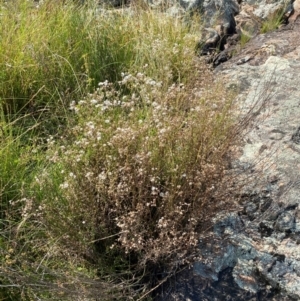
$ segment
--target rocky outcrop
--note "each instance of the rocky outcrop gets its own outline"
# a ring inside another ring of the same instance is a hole
[[[300,87],[299,83],[300,63],[300,18],[295,18],[290,24],[276,31],[256,36],[233,58],[215,69],[216,77],[222,77],[227,83],[228,89],[238,89],[238,114],[244,115],[252,110],[254,116],[249,122],[249,130],[245,133],[243,144],[232,159],[232,165],[228,175],[235,175],[243,185],[233,200],[238,200],[236,212],[225,212],[215,217],[213,229],[207,236],[199,242],[199,251],[203,259],[195,263],[192,270],[184,272],[183,279],[189,279],[189,288],[179,284],[173,291],[173,297],[166,293],[163,300],[226,300],[257,300],[300,300],[300,118]],[[226,281],[228,287],[224,288],[224,272],[227,276]],[[180,275],[176,283],[180,283]],[[297,12],[294,8],[292,15]]]
[[[206,24],[205,33],[197,46],[202,50],[198,51],[200,55],[212,55],[207,62],[212,62],[213,66],[217,66],[221,63],[232,57],[232,53],[236,52],[236,48],[237,40],[243,35],[249,38],[252,38],[260,33],[263,22],[269,19],[273,19],[280,23],[280,18],[282,24],[292,24],[300,15],[300,0],[294,0],[288,1],[284,0],[258,1],[248,0],[236,2],[235,0],[225,0],[221,1],[210,1],[209,5],[205,6],[205,1],[202,7],[204,14],[204,18],[211,21],[204,23]]]
[[[244,4],[250,5],[254,8],[253,10],[253,14],[258,17],[264,19],[269,18],[267,17],[271,15],[280,9],[284,7],[286,7],[286,8],[290,5],[290,1],[282,0],[243,0]]]
[[[239,220],[245,225],[242,231],[234,227],[230,228],[229,245],[234,247],[236,261],[234,264],[233,275],[239,286],[250,291],[256,291],[260,289],[261,279],[266,283],[283,291],[289,296],[299,300],[300,296],[300,210],[299,206],[300,202],[300,152],[299,141],[300,91],[298,75],[300,71],[300,23],[296,22],[278,31],[258,36],[249,42],[248,46],[229,62],[218,68],[219,73],[229,82],[233,80],[242,90],[239,96],[241,103],[242,111],[249,110],[256,102],[265,102],[261,110],[257,112],[255,121],[245,138],[245,143],[242,149],[242,155],[232,164],[238,169],[243,169],[244,174],[257,179],[251,187],[246,185],[241,203],[243,209],[235,218]],[[246,253],[240,252],[246,249]]]

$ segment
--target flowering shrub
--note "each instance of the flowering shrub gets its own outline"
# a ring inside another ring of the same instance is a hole
[[[53,164],[52,174],[40,175],[38,184],[42,189],[51,178],[61,178],[59,186],[60,196],[42,200],[40,206],[47,208],[42,217],[42,221],[52,233],[69,233],[60,238],[61,243],[75,253],[86,253],[88,249],[94,248],[94,260],[106,254],[118,254],[128,259],[129,255],[135,259],[134,269],[141,270],[149,263],[163,263],[171,269],[176,264],[184,262],[186,256],[197,243],[199,238],[199,226],[215,213],[217,205],[213,196],[222,177],[225,165],[224,156],[232,142],[233,122],[231,115],[232,99],[223,89],[217,87],[213,93],[203,91],[204,83],[199,82],[192,88],[179,83],[172,85],[166,90],[157,82],[143,73],[129,74],[125,73],[116,85],[106,81],[100,83],[96,91],[77,103],[73,102],[70,107],[76,121],[66,136],[56,140],[50,139],[48,145],[48,155]]]

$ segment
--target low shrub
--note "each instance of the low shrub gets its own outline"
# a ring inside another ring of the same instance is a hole
[[[218,205],[213,197],[215,191],[222,178],[226,163],[224,157],[233,140],[232,97],[219,87],[214,92],[205,92],[196,86],[186,86],[182,84],[172,84],[165,93],[162,83],[154,80],[143,73],[129,74],[125,73],[119,83],[101,82],[95,92],[77,103],[71,104],[77,123],[58,141],[50,141],[48,153],[52,168],[46,173],[39,176],[38,184],[43,196],[52,191],[51,196],[36,201],[39,207],[44,208],[40,222],[45,225],[50,236],[55,237],[59,236],[62,249],[67,248],[69,253],[84,254],[88,251],[93,254],[92,262],[98,262],[103,269],[103,276],[109,271],[116,273],[121,263],[132,273],[140,274],[146,269],[148,278],[150,273],[149,266],[162,266],[167,270],[185,262],[187,255],[197,244],[199,237],[199,227],[214,214]],[[103,257],[109,258],[105,264]]]

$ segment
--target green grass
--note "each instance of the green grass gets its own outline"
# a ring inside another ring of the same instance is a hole
[[[282,23],[283,25],[283,18],[285,10],[285,8],[279,9],[281,10],[276,11],[272,14],[262,23],[260,32],[262,33],[266,33],[272,31],[273,31],[278,28]]]
[[[1,99],[7,111],[18,111],[24,107],[34,109],[40,106],[47,106],[54,110],[59,98],[66,102],[73,98],[83,97],[91,86],[96,85],[99,80],[106,78],[114,81],[124,68],[128,68],[134,58],[132,40],[127,40],[117,19],[115,25],[111,19],[99,22],[93,11],[80,9],[71,4],[65,6],[48,1],[37,9],[28,1],[17,1],[1,8],[1,43],[0,54],[1,76]],[[112,29],[114,33],[114,39],[111,38]]]
[[[246,44],[251,40],[251,36],[248,35],[244,33],[241,33],[240,44],[240,45],[242,48],[245,47]]]
[[[97,13],[95,7],[85,8],[79,8],[71,3],[66,6],[52,1],[47,1],[37,9],[33,7],[31,1],[18,1],[1,6],[1,27],[0,31],[1,39],[0,53],[1,79],[0,89],[1,93],[1,101],[7,111],[14,112],[24,108],[35,110],[46,105],[49,109],[54,110],[59,114],[60,110],[57,106],[57,100],[61,99],[63,103],[83,97],[88,91],[92,91],[100,81],[108,80],[113,82],[119,78],[122,71],[134,68],[141,69],[144,65],[148,64],[149,73],[154,72],[157,80],[165,79],[171,71],[175,79],[183,77],[189,66],[185,64],[183,48],[188,41],[186,37],[187,29],[175,24],[168,18],[150,12],[139,12],[139,17],[124,13],[113,12],[104,14]]]
[[[233,95],[214,79],[212,74],[195,58],[194,47],[199,35],[197,22],[187,27],[183,21],[149,10],[113,10],[100,13],[90,4],[83,6],[46,1],[37,8],[30,1],[21,0],[1,4],[0,51],[0,98],[1,102],[0,127],[0,259],[0,300],[79,300],[101,296],[101,300],[139,298],[150,290],[158,279],[153,270],[171,272],[197,244],[200,226],[217,211],[220,204],[213,201],[214,194],[222,179],[227,163],[225,159],[228,149],[236,140]]]

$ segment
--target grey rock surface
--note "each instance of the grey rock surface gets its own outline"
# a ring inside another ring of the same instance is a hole
[[[249,44],[240,54],[218,68],[217,72],[218,76],[222,76],[228,83],[229,88],[233,82],[241,89],[238,99],[241,116],[251,109],[259,108],[250,126],[250,130],[246,133],[240,156],[233,163],[237,170],[242,167],[244,177],[248,172],[248,184],[244,186],[244,196],[241,200],[242,211],[235,216],[220,217],[216,225],[221,223],[223,227],[223,234],[215,226],[214,235],[219,237],[220,248],[224,251],[224,258],[231,258],[228,262],[221,260],[222,254],[213,255],[206,268],[210,268],[213,276],[213,271],[218,272],[220,267],[233,267],[233,276],[237,284],[242,288],[250,292],[258,292],[267,284],[274,288],[278,288],[288,296],[300,301],[300,253],[299,238],[300,170],[300,148],[299,144],[300,112],[300,38],[300,25],[297,21],[290,27],[271,33],[258,36],[252,39]],[[238,219],[245,225],[243,229],[238,225]],[[201,246],[201,251],[208,252],[206,247]],[[199,274],[198,264],[193,269]],[[248,56],[250,60],[242,60]],[[228,223],[229,217],[233,222]]]
[[[263,19],[265,19],[272,14],[278,10],[284,7],[288,7],[291,1],[289,0],[244,0],[243,2],[250,5],[254,7],[254,12],[253,10],[254,15]]]
[[[291,25],[271,33],[256,36],[233,58],[216,69],[216,76],[225,80],[229,89],[239,87],[239,93],[237,98],[238,108],[237,113],[244,117],[251,109],[254,117],[249,121],[249,127],[244,136],[244,141],[236,155],[232,160],[232,172],[245,183],[240,192],[237,212],[225,212],[215,217],[214,226],[208,238],[199,241],[199,251],[203,259],[195,263],[192,269],[183,276],[191,284],[187,287],[179,286],[172,298],[166,294],[163,300],[224,300],[224,292],[230,292],[228,285],[239,287],[242,291],[232,290],[227,300],[300,300],[300,152],[300,19]],[[224,290],[224,273],[227,273],[227,288]]]

